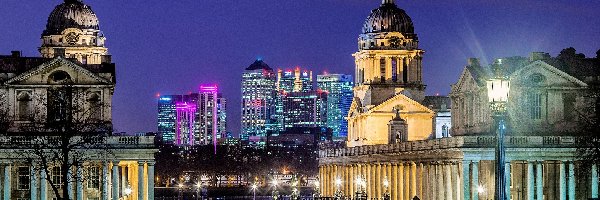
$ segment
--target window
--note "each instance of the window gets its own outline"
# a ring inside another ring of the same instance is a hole
[[[542,113],[542,99],[541,94],[537,93],[529,93],[528,96],[529,105],[530,113],[529,111],[531,119],[541,119]]]
[[[386,62],[385,58],[381,58],[380,61],[380,72],[381,82],[385,82],[386,66]]]
[[[392,58],[392,62],[391,63],[392,67],[391,71],[392,75],[392,80],[393,82],[397,82],[397,60],[396,58]]]
[[[25,91],[23,91],[18,94],[17,98],[18,104],[18,116],[19,120],[28,120],[30,119],[32,114],[33,114],[32,109],[32,100],[29,92]]]
[[[29,190],[30,184],[30,172],[29,167],[18,167],[17,172],[18,178],[17,189],[20,190]]]
[[[51,171],[51,180],[53,184],[60,188],[61,188],[63,184],[62,179],[62,174],[61,167],[53,167]]]
[[[101,120],[102,114],[102,107],[100,99],[100,95],[99,92],[91,92],[93,93],[89,93],[87,99],[89,107],[89,120],[92,121],[96,121]]]
[[[571,93],[563,93],[563,119],[566,121],[573,121],[576,116],[575,115],[575,95]]]
[[[96,189],[100,188],[100,171],[99,167],[95,166],[91,166],[93,167],[88,167],[87,172],[87,188],[93,189],[92,188]]]

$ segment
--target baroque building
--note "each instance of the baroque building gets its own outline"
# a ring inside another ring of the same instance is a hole
[[[354,98],[348,114],[348,138],[347,145],[351,147],[355,146],[385,144],[401,135],[408,140],[416,140],[428,138],[432,130],[431,126],[434,112],[420,103],[424,98],[424,92],[425,86],[422,81],[422,58],[424,51],[418,48],[418,38],[411,20],[404,10],[398,8],[392,0],[384,0],[379,8],[373,10],[366,20],[358,40],[358,47],[359,51],[353,54],[355,61],[356,84],[354,88]],[[398,126],[390,126],[390,121],[395,117],[397,112],[401,115],[399,119],[408,122],[406,126],[400,126],[399,130],[388,131],[388,126],[396,128]]]
[[[495,165],[496,128],[488,100],[486,81],[493,77],[492,69],[502,69],[503,75],[510,79],[510,93],[507,106],[506,134],[504,141],[506,158],[505,167],[505,193],[509,199],[579,199],[598,198],[598,166],[578,157],[577,150],[586,147],[585,122],[593,116],[598,82],[600,62],[599,58],[586,58],[569,47],[554,59],[545,53],[532,53],[530,57],[512,57],[495,60],[491,65],[482,65],[478,59],[470,59],[456,83],[452,85],[450,96],[451,106],[444,108],[428,98],[424,104],[439,112],[449,109],[451,118],[450,137],[430,137],[434,123],[430,119],[435,115],[432,110],[419,104],[423,88],[420,84],[420,63],[408,64],[408,71],[419,66],[417,71],[407,73],[409,84],[397,83],[405,77],[386,73],[394,66],[394,61],[375,57],[363,65],[362,61],[357,61],[357,81],[354,91],[354,100],[348,117],[349,129],[348,146],[343,148],[327,148],[319,151],[319,189],[321,195],[326,197],[341,196],[359,199],[382,198],[409,200],[415,197],[426,200],[455,199],[494,199],[495,188]],[[360,52],[353,55],[358,59],[366,47],[381,47],[369,55],[378,56],[380,51],[387,52],[392,47],[386,47],[388,40],[361,43],[366,36],[374,35],[385,37],[387,30],[404,36],[403,32],[412,33],[410,18],[390,0],[383,0],[383,5],[371,12],[359,41]],[[411,120],[411,114],[423,115],[422,123]],[[392,138],[394,131],[408,130],[406,134]],[[403,52],[423,52],[414,48]]]
[[[78,0],[65,0],[63,4],[57,5],[48,18],[46,28],[42,34],[41,57],[25,57],[15,50],[12,55],[0,56],[0,158],[2,162],[2,191],[3,199],[21,199],[44,200],[69,197],[76,200],[91,199],[133,199],[146,200],[154,198],[154,138],[150,136],[112,136],[112,98],[116,84],[115,71],[116,65],[112,63],[105,44],[106,39],[100,30],[97,16],[89,6]]]

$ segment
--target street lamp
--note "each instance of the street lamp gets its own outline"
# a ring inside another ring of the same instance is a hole
[[[362,180],[364,179],[360,177],[357,177],[356,179],[357,189],[355,196],[356,195],[355,199],[360,200],[365,200],[368,198],[368,194],[366,193],[365,189],[364,189],[366,185],[366,181]]]
[[[124,195],[123,199],[127,199],[132,192],[132,190],[130,184],[127,184],[126,188],[123,190]]]
[[[343,192],[341,190],[342,180],[339,178],[338,177],[335,181],[336,189],[336,191],[334,195],[334,199],[339,200],[343,198]]]
[[[274,190],[272,192],[272,196],[274,200],[277,200],[279,196],[279,193],[277,189],[278,183],[277,179],[273,179],[272,182],[272,186],[273,184]]]
[[[495,199],[500,200],[506,200],[505,169],[505,159],[504,138],[506,126],[505,125],[505,120],[510,87],[509,79],[503,74],[501,65],[503,60],[499,59],[493,64],[493,68],[495,76],[487,81],[487,87],[490,106],[494,120],[497,125],[496,142],[497,140],[495,151],[496,164],[495,181]]]
[[[385,190],[384,191],[383,195],[382,195],[384,200],[389,200],[391,196],[390,195],[388,191],[389,186],[389,182],[387,178],[388,177],[384,178],[383,185]]]
[[[256,198],[256,191],[257,187],[258,187],[256,183],[253,183],[251,187],[253,191],[253,200],[257,199]]]
[[[321,198],[320,197],[320,183],[317,179],[314,183],[314,190],[313,199]]]

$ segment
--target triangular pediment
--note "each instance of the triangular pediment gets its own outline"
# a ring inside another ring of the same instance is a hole
[[[528,65],[524,66],[518,70],[511,74],[510,79],[513,85],[536,87],[587,87],[587,84],[580,80],[568,74],[545,62],[537,60]]]
[[[392,112],[397,106],[401,106],[402,112],[415,113],[425,113],[434,114],[434,111],[423,105],[402,94],[397,94],[397,95],[372,108],[365,113],[382,112]]]
[[[475,80],[475,77],[471,74],[475,73],[470,71],[473,70],[468,67],[465,67],[458,80],[456,84],[453,85],[451,89],[451,93],[459,93],[467,91],[474,91],[474,89],[479,87],[477,84],[477,80]]]
[[[112,81],[99,76],[92,72],[80,66],[79,65],[61,57],[58,57],[53,59],[16,76],[6,81],[5,84],[10,85],[55,85],[64,84],[64,82],[55,80],[52,76],[57,73],[61,73],[61,75],[67,75],[68,79],[70,79],[70,84],[78,85],[109,84],[113,84]]]

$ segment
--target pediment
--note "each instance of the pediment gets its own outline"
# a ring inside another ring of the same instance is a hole
[[[523,67],[511,74],[510,78],[511,84],[515,86],[528,87],[556,87],[554,88],[563,87],[587,87],[587,84],[580,80],[558,69],[553,66],[542,61],[536,61],[532,63]]]
[[[434,114],[434,111],[423,105],[402,94],[397,94],[397,95],[372,108],[365,113],[382,112],[392,112],[397,106],[401,106],[402,112],[415,113],[425,113]]]
[[[475,91],[478,89],[477,80],[471,75],[472,73],[469,68],[465,67],[462,73],[461,74],[459,79],[456,84],[453,85],[451,89],[451,93],[459,93],[469,91]]]
[[[4,82],[9,85],[64,85],[65,83],[63,77],[65,76],[69,79],[71,84],[80,85],[89,85],[98,84],[102,85],[107,84],[112,84],[112,81],[101,77],[77,64],[65,59],[61,57],[57,57],[34,68],[26,72],[20,74]]]

